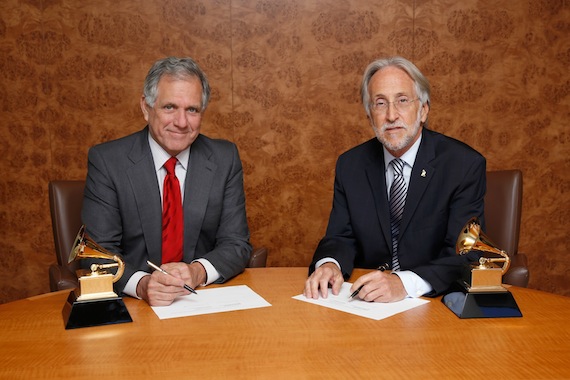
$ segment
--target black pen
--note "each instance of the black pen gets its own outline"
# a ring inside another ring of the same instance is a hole
[[[349,299],[351,299],[355,297],[358,294],[365,284],[362,285],[350,295]],[[389,268],[388,264],[387,263],[383,265],[382,265],[377,268],[377,270],[379,270],[383,272]]]
[[[163,273],[163,274],[170,275],[168,272],[163,269],[159,267],[153,263],[147,260],[147,264],[154,269],[159,271]],[[192,288],[186,284],[184,284],[184,288],[189,291],[195,294],[197,294],[197,292]]]

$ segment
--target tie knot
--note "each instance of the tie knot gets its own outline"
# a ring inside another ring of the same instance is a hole
[[[168,174],[175,174],[175,168],[177,161],[178,161],[176,157],[172,157],[163,165],[166,170]]]
[[[403,175],[404,162],[402,159],[396,158],[389,163],[391,164],[394,170],[396,176],[397,175]]]

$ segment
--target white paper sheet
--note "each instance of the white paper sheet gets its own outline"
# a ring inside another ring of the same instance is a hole
[[[152,309],[160,319],[165,319],[199,315],[255,308],[267,307],[271,305],[246,285],[239,285],[207,289],[201,290],[197,290],[197,294],[192,294],[177,298],[170,306],[153,306]]]
[[[308,299],[303,295],[293,296],[294,299],[322,306],[376,320],[380,320],[411,309],[429,302],[428,300],[417,298],[406,298],[398,302],[386,303],[375,303],[363,301],[357,297],[351,300],[349,300],[351,283],[343,282],[339,295],[333,295],[329,288],[328,296],[326,299],[321,297],[318,299]]]

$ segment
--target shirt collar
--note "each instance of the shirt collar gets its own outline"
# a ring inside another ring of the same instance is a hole
[[[171,156],[157,143],[150,133],[148,135],[148,139],[155,168],[155,172],[156,171],[160,170],[166,162]],[[179,162],[185,170],[187,170],[188,160],[189,160],[190,146],[182,151],[176,156]]]
[[[413,168],[422,138],[422,133],[414,144],[399,158],[403,160],[406,164]],[[385,163],[385,170],[387,170],[389,164],[392,160],[396,158],[383,146],[384,159]]]

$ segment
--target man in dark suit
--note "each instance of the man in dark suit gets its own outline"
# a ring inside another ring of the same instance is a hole
[[[460,231],[471,217],[478,217],[483,221],[486,163],[484,157],[464,143],[427,129],[428,114],[430,107],[430,83],[411,62],[398,56],[375,61],[369,65],[364,74],[361,90],[362,101],[376,137],[342,154],[337,161],[334,188],[333,205],[325,237],[319,243],[309,269],[309,277],[305,284],[304,295],[310,298],[327,297],[329,285],[337,295],[344,280],[350,276],[354,267],[392,269],[387,271],[375,270],[362,276],[353,283],[351,291],[361,288],[357,296],[367,301],[394,302],[406,297],[435,296],[447,290],[460,276],[462,268],[476,255],[456,256],[455,245]],[[395,192],[393,211],[391,204],[391,185],[401,183],[402,193]],[[393,159],[402,159],[399,170],[395,161],[391,165]]]
[[[116,291],[144,299],[151,305],[168,305],[179,295],[188,294],[185,283],[193,288],[214,282],[223,282],[243,271],[252,249],[249,240],[249,231],[246,218],[242,165],[235,145],[227,141],[210,139],[200,133],[200,124],[210,96],[210,88],[205,75],[192,59],[170,57],[156,62],[147,75],[140,104],[147,126],[142,130],[126,137],[90,148],[88,156],[88,169],[82,214],[87,233],[97,243],[112,252],[121,254],[125,261],[125,273],[115,285]],[[178,190],[180,232],[163,239],[163,210],[164,182],[167,175],[166,163],[172,157],[177,183],[173,188]],[[167,263],[162,248],[180,236],[178,259]],[[169,275],[149,269],[147,260],[162,266]]]

